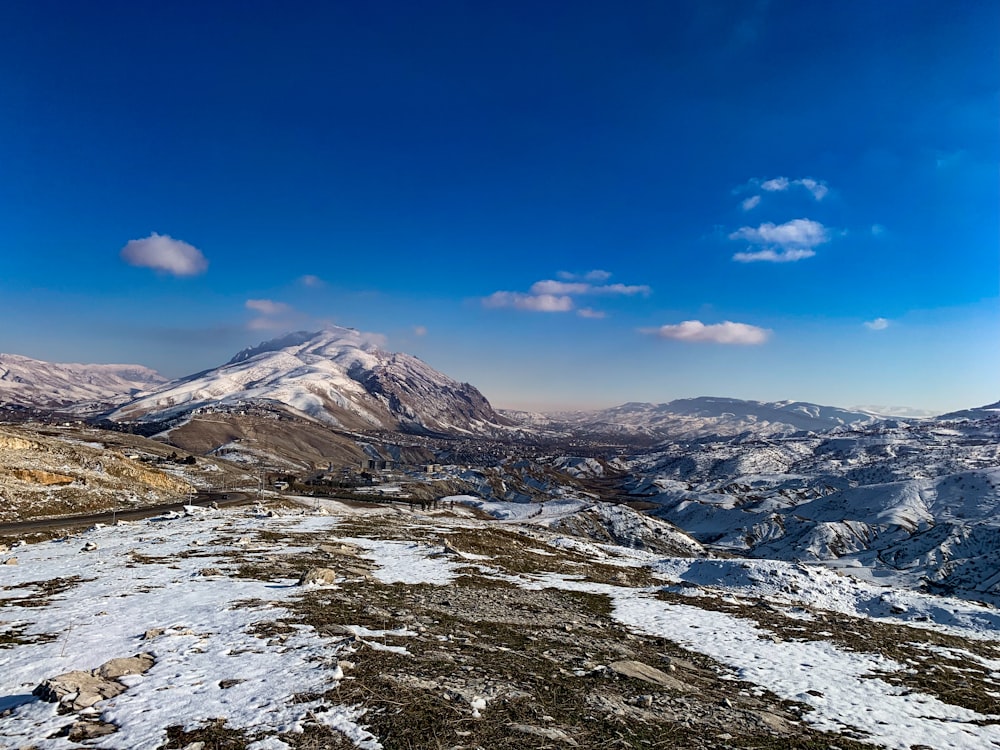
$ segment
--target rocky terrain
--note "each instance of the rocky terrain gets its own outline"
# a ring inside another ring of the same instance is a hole
[[[989,607],[853,581],[817,566],[710,557],[692,539],[665,558],[655,539],[684,539],[677,529],[622,509],[608,516],[588,506],[549,508],[533,519],[501,522],[494,515],[508,506],[486,505],[493,518],[457,499],[454,509],[425,512],[311,500],[304,505],[221,512],[197,511],[16,548],[8,552],[0,607],[4,663],[0,703],[0,748],[216,748],[449,748],[843,748],[992,748],[1000,739],[1000,717],[992,713],[1000,679],[997,613]]]
[[[256,481],[247,472],[226,462],[179,453],[175,447],[131,435],[82,427],[36,425],[0,425],[0,522],[24,521],[29,519],[124,509],[177,501],[195,491],[244,485]]]

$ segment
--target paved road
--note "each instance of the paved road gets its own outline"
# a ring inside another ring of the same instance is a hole
[[[215,502],[219,507],[248,503],[253,499],[250,494],[239,492],[224,493],[198,493],[195,498],[172,503],[100,513],[31,520],[12,523],[0,524],[0,536],[14,536],[56,529],[90,526],[97,523],[109,524],[119,520],[127,521],[143,519],[172,511],[182,510],[186,505],[208,506]]]

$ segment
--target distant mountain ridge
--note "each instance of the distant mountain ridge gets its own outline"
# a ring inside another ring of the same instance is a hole
[[[659,404],[631,402],[603,410],[552,413],[544,415],[504,412],[522,424],[559,431],[656,439],[689,439],[712,436],[734,436],[746,433],[765,436],[798,432],[825,432],[833,429],[861,427],[879,421],[880,417],[866,412],[795,401],[765,402],[708,396],[671,401]]]
[[[484,434],[509,425],[474,386],[454,380],[409,354],[385,352],[370,335],[349,328],[331,327],[319,332],[297,332],[242,350],[224,365],[178,380],[115,410],[108,416],[114,421],[169,421],[198,410],[238,407],[245,404],[271,404],[329,425],[350,429],[386,429],[417,433]]]
[[[169,380],[150,368],[132,364],[99,364],[53,363],[14,354],[0,353],[0,404],[5,405],[67,411],[83,415],[102,411],[135,395],[161,386]]]

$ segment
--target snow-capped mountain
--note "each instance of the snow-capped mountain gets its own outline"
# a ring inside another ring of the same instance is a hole
[[[710,436],[732,436],[747,433],[758,435],[774,435],[806,431],[823,432],[836,428],[852,428],[874,423],[879,418],[869,413],[794,401],[765,402],[713,397],[700,397],[657,404],[632,402],[599,411],[562,412],[544,416],[517,412],[504,413],[523,424],[568,432],[658,439],[686,439]]]
[[[81,414],[91,413],[105,409],[139,393],[148,391],[163,385],[168,380],[151,369],[139,365],[52,363],[18,355],[0,353],[0,404],[69,411]]]
[[[241,351],[226,364],[176,381],[125,405],[108,415],[114,421],[168,421],[198,410],[225,410],[253,404],[280,405],[292,412],[337,427],[352,429],[394,429],[422,433],[485,433],[508,424],[492,408],[483,395],[471,385],[455,381],[408,354],[384,352],[370,335],[352,329],[333,327],[317,332],[296,332]]]

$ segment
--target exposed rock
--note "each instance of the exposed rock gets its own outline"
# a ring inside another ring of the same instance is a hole
[[[152,667],[155,661],[154,657],[147,653],[142,653],[129,657],[121,657],[110,660],[94,671],[104,679],[116,679],[121,676],[144,673]]]
[[[337,572],[329,568],[312,568],[302,574],[297,585],[328,585],[336,583],[337,577]]]
[[[41,470],[31,469],[11,469],[6,473],[14,478],[24,482],[43,485],[61,485],[72,484],[76,479],[75,477]]]
[[[690,686],[674,677],[656,668],[638,661],[624,660],[611,663],[608,668],[622,676],[638,679],[648,683],[657,685],[681,692],[689,692],[693,690]]]
[[[138,654],[134,656],[112,659],[93,671],[73,671],[43,681],[32,691],[34,695],[48,702],[59,703],[68,710],[78,711],[88,708],[101,701],[115,696],[125,691],[127,687],[116,680],[120,676],[145,672],[154,664],[154,657],[149,654]]]
[[[517,732],[556,741],[561,742],[571,747],[577,747],[578,743],[563,731],[555,728],[541,727],[531,725],[519,724],[510,724],[510,730]]]
[[[3,564],[6,565],[17,565],[18,563],[18,558],[16,557],[10,557],[5,560]]]
[[[69,731],[68,739],[73,742],[82,742],[86,740],[93,739],[111,734],[117,731],[117,727],[113,724],[100,721],[81,720],[74,723]]]
[[[118,695],[126,689],[121,683],[98,676],[92,672],[82,671],[73,671],[43,681],[33,690],[33,694],[47,702],[59,703],[71,710],[78,711],[91,706],[98,702]]]

